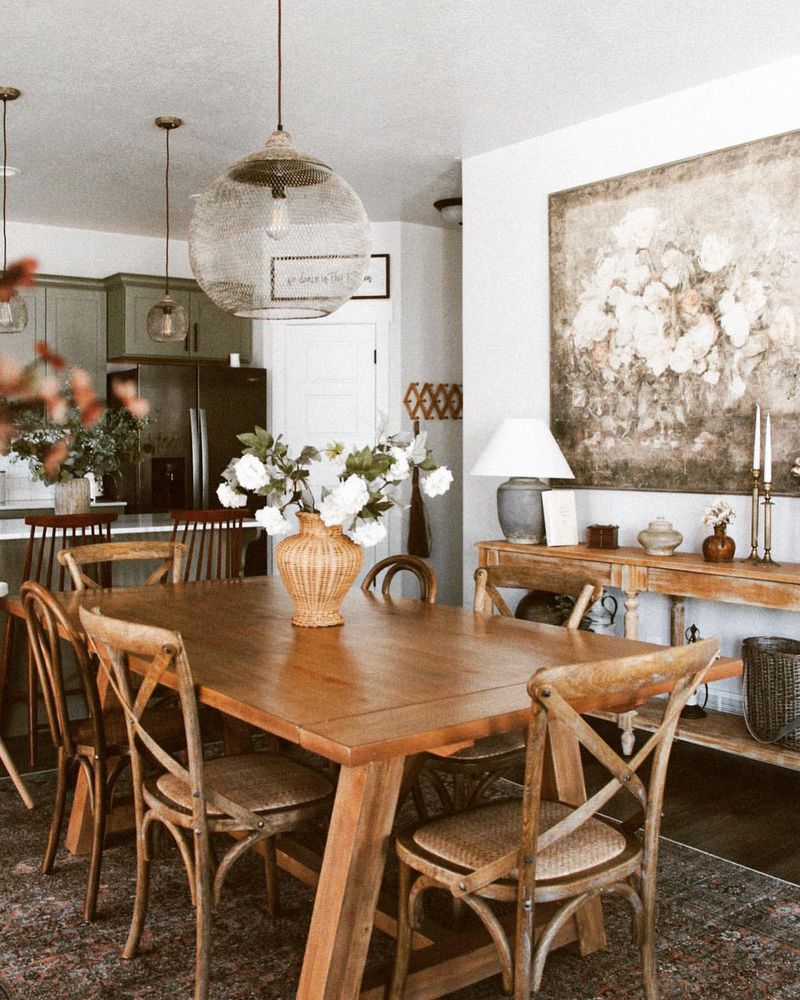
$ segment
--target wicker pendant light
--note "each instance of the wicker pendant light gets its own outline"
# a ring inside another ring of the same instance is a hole
[[[171,116],[160,116],[155,119],[155,124],[165,132],[166,152],[165,187],[165,292],[160,301],[149,310],[147,318],[147,330],[149,338],[156,342],[180,342],[185,340],[188,332],[189,320],[185,308],[174,301],[169,293],[169,254],[170,220],[169,186],[170,152],[169,140],[171,131],[182,125],[182,119]]]
[[[207,295],[224,310],[243,317],[284,320],[314,318],[330,314],[353,295],[366,273],[371,249],[369,221],[359,197],[343,179],[318,159],[296,150],[292,136],[282,128],[282,8],[278,0],[278,125],[263,149],[236,162],[206,188],[194,206],[189,232],[189,250],[193,274]]]
[[[20,95],[20,91],[11,87],[0,87],[0,99],[3,103],[3,199],[2,208],[3,252],[2,273],[4,277],[7,267],[7,237],[6,233],[7,211],[7,182],[8,178],[7,151],[7,113],[9,101],[16,100]],[[26,302],[16,291],[8,301],[0,301],[0,334],[12,334],[21,333],[27,325],[28,311]]]

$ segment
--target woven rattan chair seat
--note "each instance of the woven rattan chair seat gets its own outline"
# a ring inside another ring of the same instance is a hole
[[[475,809],[442,817],[422,826],[413,833],[413,842],[429,855],[442,859],[445,863],[469,870],[480,868],[519,846],[522,818],[522,804],[520,800],[508,800],[481,806]],[[613,859],[625,850],[627,841],[623,834],[600,820],[593,818],[577,830],[540,853],[537,858],[537,880],[550,880],[575,874]],[[559,803],[541,800],[540,835],[572,811],[570,807]],[[514,871],[509,877],[517,877]]]
[[[473,745],[453,754],[451,759],[474,760],[492,759],[510,753],[514,753],[524,750],[525,746],[524,734],[521,730],[510,733],[497,734],[477,740]]]
[[[278,809],[285,809],[315,802],[329,796],[334,788],[324,776],[304,765],[278,754],[254,753],[222,757],[205,761],[204,766],[206,788],[215,790],[252,812],[265,812]],[[187,810],[192,808],[191,790],[189,785],[170,773],[165,773],[156,782],[157,789],[163,796]],[[209,816],[222,815],[209,803],[207,810]]]
[[[148,707],[144,714],[144,722],[148,731],[154,734],[159,741],[170,747],[185,746],[185,734],[180,706],[174,697],[168,697],[163,700]],[[120,707],[110,706],[103,710],[103,722],[106,747],[125,748],[128,744],[128,735],[124,716]],[[73,726],[73,737],[77,745],[92,747],[94,738],[90,719],[76,720]]]

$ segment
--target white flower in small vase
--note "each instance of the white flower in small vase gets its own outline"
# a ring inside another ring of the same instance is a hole
[[[732,520],[735,519],[735,513],[728,502],[721,499],[714,504],[706,508],[702,519],[702,523],[709,526],[729,525]]]
[[[268,535],[273,536],[281,535],[286,533],[290,530],[291,526],[288,520],[284,517],[279,508],[275,507],[266,506],[255,512],[255,520],[264,528]]]
[[[431,472],[421,481],[421,488],[424,494],[432,498],[443,494],[447,492],[453,480],[453,476],[449,469],[445,466],[441,466]]]
[[[217,496],[221,504],[227,508],[241,508],[247,505],[247,496],[238,492],[227,483],[224,482],[219,484],[217,491]]]
[[[255,455],[245,454],[235,462],[233,469],[238,483],[246,490],[254,491],[265,487],[269,480],[265,466]]]

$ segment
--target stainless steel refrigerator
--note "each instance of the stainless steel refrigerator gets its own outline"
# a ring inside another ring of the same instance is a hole
[[[150,402],[150,423],[142,432],[142,460],[124,471],[122,482],[116,486],[117,495],[127,500],[130,513],[154,513],[180,509],[220,508],[216,493],[222,472],[232,457],[240,455],[242,446],[236,437],[240,433],[252,430],[255,425],[266,426],[267,410],[266,373],[265,369],[155,364],[143,364],[108,374],[109,403],[113,406],[112,380],[134,381],[138,394]]]

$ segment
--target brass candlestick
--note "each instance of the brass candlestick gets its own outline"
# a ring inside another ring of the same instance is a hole
[[[751,548],[748,560],[753,563],[759,563],[758,547],[759,525],[759,497],[760,469],[755,468],[751,470],[752,480],[751,534]]]
[[[764,556],[758,560],[760,564],[779,565],[771,556],[772,508],[773,504],[772,497],[772,482],[764,482],[764,506],[765,510],[764,519]]]

